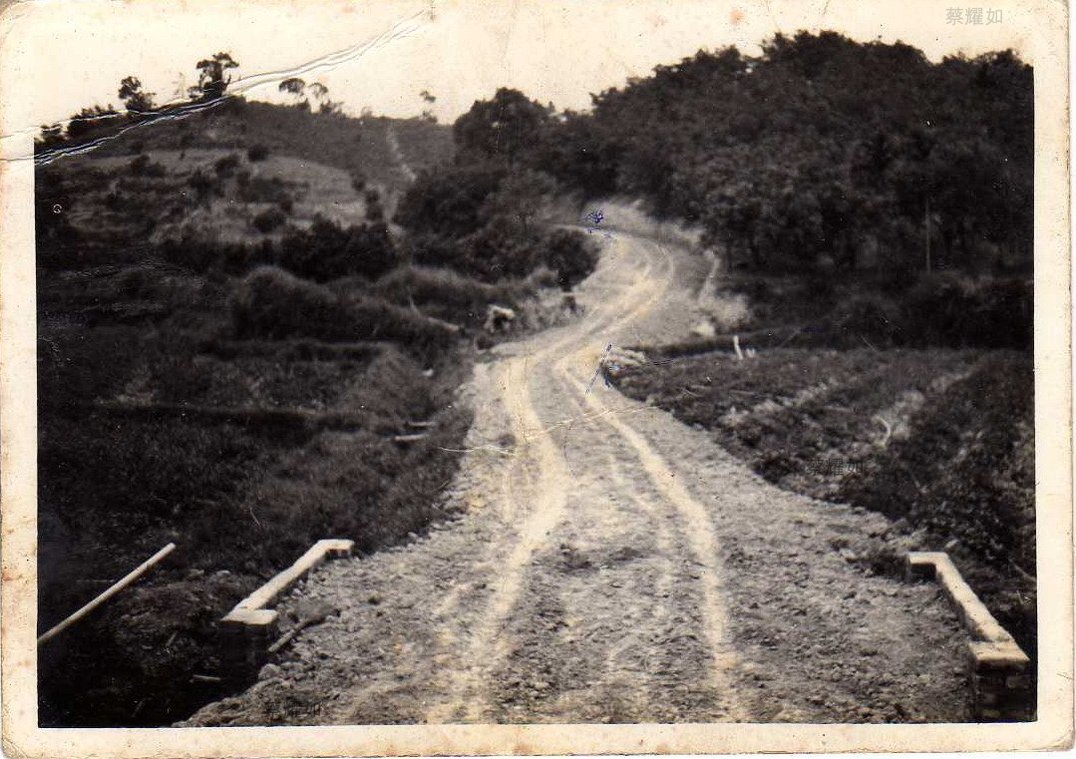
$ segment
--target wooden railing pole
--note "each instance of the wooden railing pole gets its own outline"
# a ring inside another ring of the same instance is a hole
[[[176,543],[169,543],[152,556],[106,590],[55,626],[40,636],[36,641],[39,646],[50,640],[81,619],[135,581],[150,568],[170,553],[176,548]]]

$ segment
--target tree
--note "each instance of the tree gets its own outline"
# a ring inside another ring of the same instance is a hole
[[[488,219],[499,217],[510,219],[518,225],[518,232],[525,237],[531,234],[531,219],[542,214],[556,188],[554,180],[547,175],[536,171],[523,170],[511,173],[501,183],[497,190],[486,199],[482,207],[482,213]]]
[[[100,127],[110,124],[120,114],[110,105],[106,107],[96,105],[91,108],[83,108],[79,113],[72,116],[68,124],[67,133],[68,137],[74,139],[96,131]]]
[[[125,105],[127,111],[133,115],[143,114],[154,110],[153,97],[154,93],[144,91],[143,86],[139,79],[133,76],[128,76],[121,80],[118,96]]]
[[[288,93],[295,97],[297,106],[300,101],[304,102],[303,97],[306,88],[306,84],[303,79],[295,77],[291,77],[282,81],[278,86],[278,90],[283,93]]]
[[[226,52],[218,52],[210,58],[201,60],[197,63],[196,68],[199,72],[199,82],[197,86],[190,88],[189,92],[193,100],[209,102],[223,97],[227,87],[231,83],[232,79],[230,75],[226,75],[226,71],[237,68],[239,64]]]
[[[542,127],[550,118],[550,110],[514,89],[499,88],[492,100],[475,102],[469,111],[457,119],[453,127],[454,140],[461,153],[470,153],[505,161],[512,165],[523,148],[535,141]]]
[[[488,163],[441,167],[433,171],[422,171],[398,203],[395,222],[415,233],[430,233],[453,238],[463,237],[480,229],[485,221],[482,211],[486,201],[499,187],[506,173],[503,166]]]
[[[421,117],[424,121],[431,123],[436,123],[437,121],[436,117],[433,113],[431,106],[436,102],[436,97],[427,90],[422,90],[419,94],[427,106],[422,112]]]
[[[62,144],[65,140],[63,124],[55,123],[50,125],[41,125],[39,136],[35,139],[38,145],[46,148],[56,146]]]
[[[338,114],[342,113],[342,103],[328,98],[329,88],[320,82],[313,82],[305,86],[305,92],[313,97],[319,104],[318,112],[324,114]],[[309,107],[308,101],[303,101],[302,105]],[[281,86],[282,91],[286,82],[291,80],[287,80]],[[294,80],[301,83],[303,80]],[[303,91],[301,87],[299,92]]]

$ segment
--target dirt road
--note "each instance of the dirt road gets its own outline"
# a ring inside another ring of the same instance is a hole
[[[966,717],[960,628],[934,587],[868,574],[864,558],[885,547],[890,527],[883,517],[782,492],[758,478],[714,444],[706,434],[686,427],[658,409],[629,400],[592,378],[604,349],[683,336],[693,321],[697,298],[679,279],[684,250],[658,239],[620,231],[607,238],[601,265],[578,293],[586,315],[570,325],[497,348],[493,361],[479,365],[464,399],[478,411],[459,475],[445,505],[461,515],[405,547],[324,566],[281,607],[284,612],[304,597],[327,600],[340,614],[304,631],[248,692],[206,707],[184,725],[345,724],[456,722],[952,721]]]

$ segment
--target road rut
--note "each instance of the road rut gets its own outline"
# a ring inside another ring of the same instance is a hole
[[[656,236],[615,232],[607,239],[600,267],[578,290],[586,316],[567,326],[496,348],[492,361],[479,364],[463,399],[477,410],[466,453],[445,507],[460,514],[409,545],[324,566],[296,591],[283,610],[302,596],[326,599],[340,615],[302,632],[281,660],[268,666],[247,692],[206,707],[184,725],[508,722],[919,721],[951,721],[965,718],[960,626],[934,588],[869,574],[850,552],[886,542],[891,529],[883,517],[781,491],[752,474],[698,430],[689,429],[658,409],[625,398],[593,378],[605,348],[680,338],[695,317],[696,298],[677,278],[685,250]]]

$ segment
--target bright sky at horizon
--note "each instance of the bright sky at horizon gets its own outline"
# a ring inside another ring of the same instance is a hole
[[[289,0],[240,4],[213,0],[193,0],[166,6],[147,0],[18,3],[7,10],[5,56],[45,84],[24,107],[31,125],[62,120],[86,105],[121,105],[116,92],[123,76],[137,75],[161,103],[177,97],[196,80],[195,62],[218,51],[229,51],[240,64],[233,87],[250,98],[289,103],[276,86],[289,73],[327,85],[330,97],[354,115],[367,107],[377,114],[401,117],[418,115],[427,105],[418,94],[426,89],[438,98],[431,110],[443,122],[451,122],[477,99],[489,98],[499,85],[518,88],[534,99],[562,108],[586,108],[593,94],[704,49],[735,45],[748,54],[758,53],[760,43],[776,34],[832,29],[857,40],[903,41],[923,50],[933,61],[960,52],[969,55],[1013,47],[1027,58],[1024,32],[1030,24],[1021,6],[999,3],[983,8],[981,23],[955,20],[947,1],[925,0],[870,4],[857,0],[794,0],[771,2],[573,0],[566,2],[519,0],[495,4],[457,0],[393,0],[340,2]],[[986,23],[985,10],[994,10],[993,23]]]

